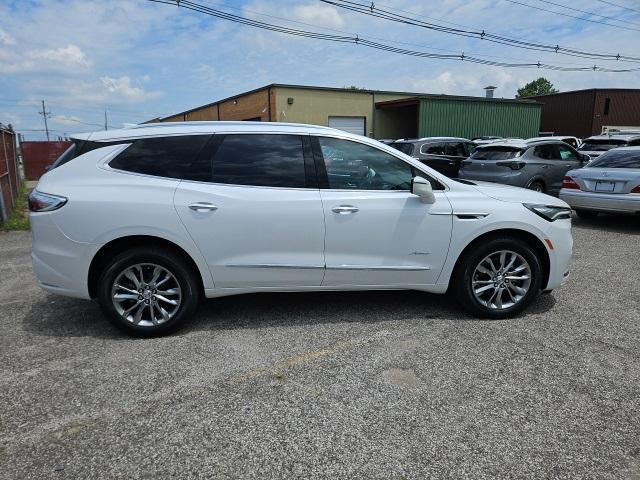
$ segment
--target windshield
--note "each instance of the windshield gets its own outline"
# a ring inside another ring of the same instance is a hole
[[[414,146],[412,143],[400,142],[394,142],[388,145],[392,147],[399,151],[408,155],[411,155],[413,152]]]
[[[592,139],[588,139],[580,146],[579,150],[584,151],[607,151],[613,148],[624,146],[628,143],[624,140],[618,139],[606,139],[600,140]]]
[[[588,168],[598,167],[603,168],[629,168],[640,169],[640,150],[636,151],[620,151],[612,150],[603,154],[592,162],[588,164]]]
[[[473,153],[470,158],[480,160],[505,160],[519,157],[523,153],[522,149],[515,147],[507,147],[493,146],[491,147],[478,147]]]

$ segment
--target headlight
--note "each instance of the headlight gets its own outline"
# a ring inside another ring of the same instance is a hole
[[[536,204],[530,204],[524,203],[523,205],[528,209],[546,220],[551,221],[551,222],[560,219],[571,219],[571,208]]]

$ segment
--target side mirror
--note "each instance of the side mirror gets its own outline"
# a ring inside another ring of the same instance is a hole
[[[435,203],[435,197],[432,188],[431,183],[423,177],[417,176],[412,179],[411,189],[411,193],[419,197],[421,202],[427,204],[431,204]]]
[[[591,161],[591,157],[587,154],[582,154],[581,159],[581,160],[584,166],[585,165]]]

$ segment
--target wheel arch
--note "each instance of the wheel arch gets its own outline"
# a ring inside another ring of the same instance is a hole
[[[549,186],[542,175],[534,175],[526,184],[525,188],[529,188],[533,183],[538,182],[536,183],[541,183],[543,187],[545,192],[548,192],[549,188]]]
[[[486,242],[495,238],[516,238],[526,243],[531,246],[540,259],[542,264],[543,276],[541,284],[543,291],[548,283],[550,274],[550,257],[546,247],[542,241],[537,236],[530,232],[525,230],[514,228],[505,228],[486,232],[476,237],[467,244],[460,253],[457,258],[448,281],[448,287],[451,288],[451,280],[456,277],[457,270],[461,267],[462,262],[466,255],[478,245]]]
[[[110,259],[122,252],[135,247],[146,246],[144,247],[155,246],[160,247],[173,252],[183,258],[192,269],[198,280],[201,292],[204,292],[203,273],[191,256],[185,249],[173,242],[164,238],[150,235],[128,235],[111,240],[100,248],[93,257],[89,269],[87,279],[87,284],[88,292],[91,298],[95,298],[97,294],[97,286],[99,277]]]

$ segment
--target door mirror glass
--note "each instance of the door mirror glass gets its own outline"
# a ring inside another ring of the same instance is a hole
[[[417,176],[412,179],[411,189],[411,193],[419,197],[421,202],[424,203],[431,204],[435,203],[435,197],[432,188],[431,183],[427,180],[419,176]]]

